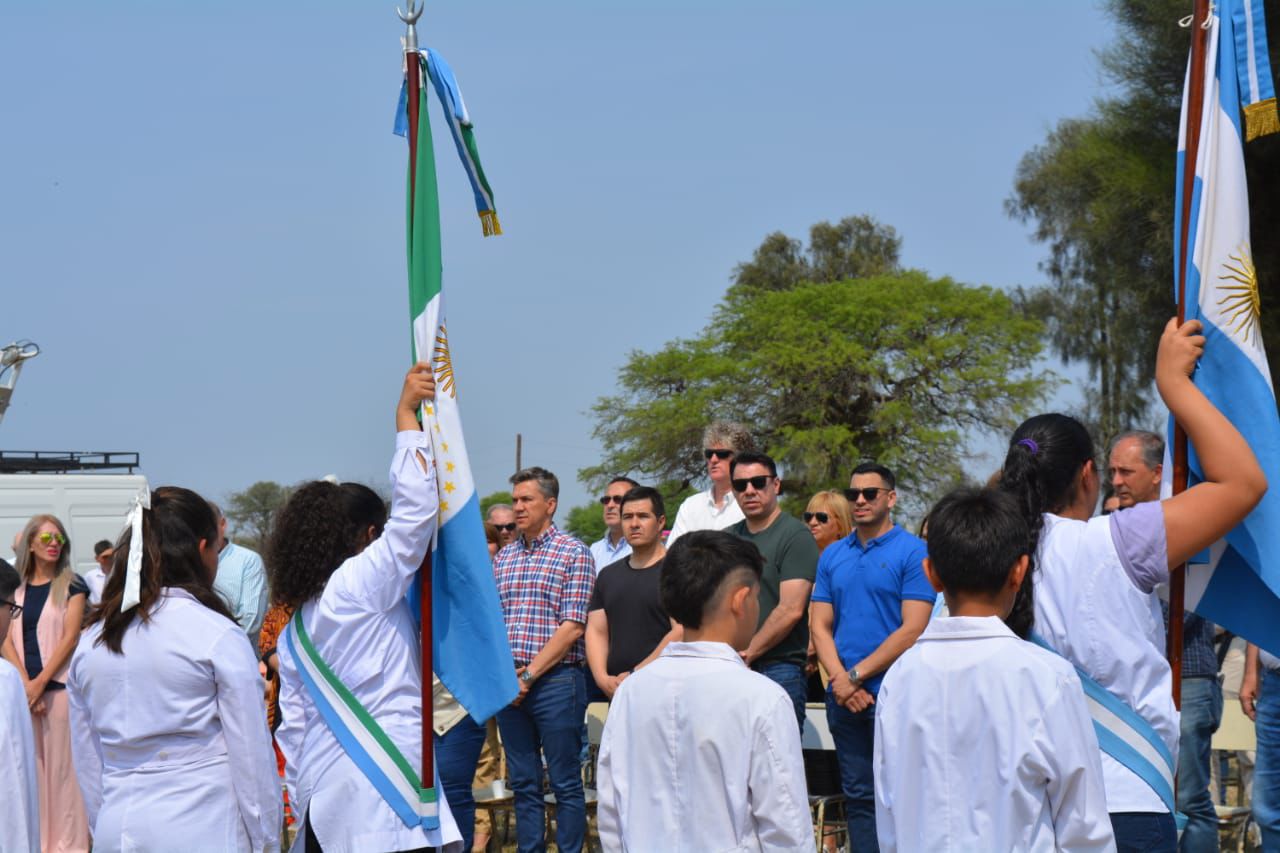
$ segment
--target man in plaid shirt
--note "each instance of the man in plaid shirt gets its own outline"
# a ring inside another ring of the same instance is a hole
[[[595,578],[593,555],[584,543],[558,530],[553,522],[559,487],[556,475],[538,466],[519,471],[511,477],[515,521],[519,536],[496,555],[495,569],[498,591],[520,686],[518,698],[498,715],[514,796],[518,849],[524,851],[545,850],[545,818],[542,784],[542,755],[556,800],[556,844],[561,853],[577,853],[582,849],[587,824],[581,771],[582,727],[586,706],[584,631]]]

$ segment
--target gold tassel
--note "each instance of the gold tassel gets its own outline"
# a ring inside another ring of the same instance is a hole
[[[479,213],[482,223],[482,228],[484,236],[488,236],[501,235],[503,232],[495,209]]]
[[[1280,132],[1280,114],[1278,110],[1276,98],[1271,98],[1247,105],[1244,109],[1246,134],[1246,143],[1259,137]]]

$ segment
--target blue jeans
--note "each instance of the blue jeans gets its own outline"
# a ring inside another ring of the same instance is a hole
[[[756,671],[783,687],[792,701],[801,733],[804,727],[807,685],[802,665],[786,662],[770,662],[753,666]]]
[[[475,822],[475,804],[473,792],[473,784],[476,768],[487,731],[468,714],[444,735],[433,735],[437,771],[450,810],[462,834],[463,851],[471,851]]]
[[[837,703],[829,692],[826,699],[828,725],[835,743],[843,793],[845,797],[848,829],[848,850],[852,853],[876,853],[878,846],[875,819],[873,768],[875,705],[855,714]]]
[[[580,853],[585,839],[586,813],[580,759],[582,742],[581,729],[586,707],[585,675],[580,665],[563,665],[554,668],[536,680],[519,706],[509,706],[498,713],[498,722],[506,754],[515,807],[517,843],[519,853],[542,853],[546,850],[542,762],[544,755],[551,788],[556,798],[556,846],[563,853]]]
[[[1264,670],[1257,700],[1255,728],[1257,741],[1252,800],[1253,816],[1260,829],[1263,850],[1280,850],[1280,673],[1272,670]]]
[[[1171,813],[1115,812],[1109,814],[1117,846],[1117,853],[1173,853],[1177,848],[1177,836],[1175,820]]]
[[[1215,853],[1219,850],[1217,818],[1209,788],[1210,774],[1211,738],[1221,722],[1223,707],[1222,689],[1216,678],[1194,677],[1182,681],[1181,726],[1177,779],[1177,809],[1189,818],[1180,843],[1181,853]]]

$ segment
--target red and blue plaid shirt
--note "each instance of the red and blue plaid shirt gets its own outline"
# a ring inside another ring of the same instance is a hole
[[[527,546],[522,536],[500,550],[496,557],[494,568],[500,602],[514,659],[518,665],[528,665],[564,621],[571,621],[585,624],[595,579],[594,560],[588,547],[579,540],[560,531],[553,524]],[[585,660],[584,642],[579,638],[563,659],[563,663],[574,664]]]

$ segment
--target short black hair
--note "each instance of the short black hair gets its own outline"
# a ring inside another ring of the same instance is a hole
[[[614,477],[606,484],[606,488],[620,482],[626,483],[633,487],[636,487],[640,485],[638,482],[627,476],[620,475]]]
[[[875,474],[881,477],[889,490],[896,490],[896,478],[893,472],[887,467],[878,463],[872,462],[863,462],[854,468],[851,476],[863,474]]]
[[[99,556],[104,552],[113,548],[114,546],[112,542],[104,539],[97,542],[93,547],[95,557]]]
[[[1012,568],[1021,557],[1028,554],[1029,530],[1017,500],[1007,493],[998,490],[968,487],[951,491],[928,512],[928,554],[938,579],[948,593],[994,594],[1007,582]]]
[[[671,617],[684,626],[695,630],[700,628],[705,614],[717,604],[732,577],[746,575],[746,582],[758,583],[762,575],[764,559],[755,544],[724,531],[694,531],[681,536],[665,556],[660,581],[660,596],[663,606]]]
[[[619,510],[620,514],[628,502],[643,500],[650,500],[655,516],[660,517],[665,517],[665,505],[661,494],[657,489],[647,486],[636,485],[623,496]]]
[[[777,468],[774,459],[766,454],[754,451],[742,451],[735,454],[730,463],[730,476],[738,466],[752,464],[760,465],[767,468],[771,476],[777,477]]]
[[[0,560],[0,599],[7,601],[12,601],[13,595],[18,587],[21,583],[21,579],[16,570],[5,561]]]

